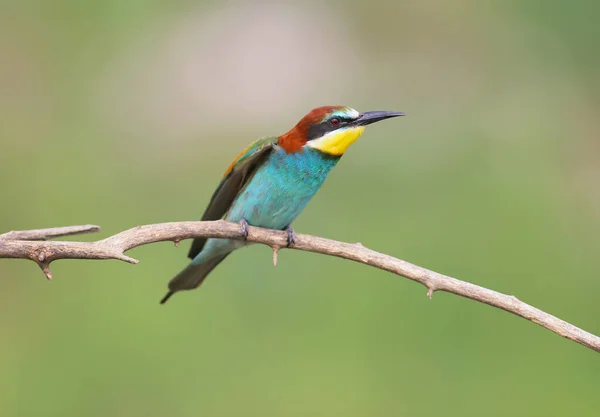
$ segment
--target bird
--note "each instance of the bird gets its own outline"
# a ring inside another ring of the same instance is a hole
[[[291,225],[322,185],[330,172],[347,150],[363,133],[366,126],[386,119],[406,115],[402,112],[384,111],[360,112],[348,106],[323,106],[312,109],[288,132],[279,136],[261,138],[253,142],[240,153],[228,167],[212,196],[202,216],[202,222],[222,219],[240,224],[241,239],[207,238],[194,238],[188,256],[192,261],[168,283],[168,292],[159,303],[164,304],[175,292],[195,289],[202,283],[210,272],[235,250],[247,245],[248,225],[271,229],[287,231],[287,246],[294,246],[295,233]]]

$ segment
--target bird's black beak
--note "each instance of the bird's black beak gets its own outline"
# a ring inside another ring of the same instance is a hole
[[[379,111],[371,111],[369,112],[365,112],[360,114],[359,118],[354,121],[354,124],[358,126],[364,126],[383,120],[390,118],[401,116],[405,116],[405,113],[401,112]]]

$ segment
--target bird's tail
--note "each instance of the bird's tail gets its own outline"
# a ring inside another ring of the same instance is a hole
[[[203,263],[195,265],[196,264],[191,263],[172,279],[171,280],[168,285],[169,291],[160,302],[160,304],[164,304],[175,292],[185,290],[190,290],[198,287],[212,270],[230,254],[225,252],[225,254],[214,257]]]

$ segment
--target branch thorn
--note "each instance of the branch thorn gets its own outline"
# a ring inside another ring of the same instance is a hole
[[[140,261],[136,259],[120,253],[114,256],[114,259],[120,260],[133,264],[138,264],[139,262]]]
[[[52,280],[52,274],[50,271],[49,266],[49,262],[44,262],[42,261],[38,263],[38,264],[42,270],[48,280]],[[40,257],[41,259],[42,257],[43,253]]]
[[[273,253],[273,265],[274,267],[277,266],[278,258],[278,253],[280,249],[280,247],[278,246],[274,246],[272,247]]]

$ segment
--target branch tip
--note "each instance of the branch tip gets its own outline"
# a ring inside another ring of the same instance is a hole
[[[95,225],[79,225],[77,226],[73,226],[59,227],[40,229],[16,231],[11,231],[0,235],[0,239],[9,240],[40,241],[44,241],[59,237],[82,234],[96,232],[100,230],[100,227]]]

